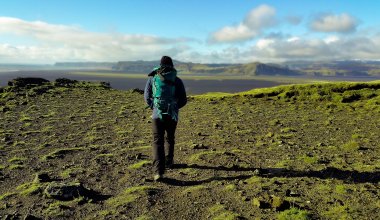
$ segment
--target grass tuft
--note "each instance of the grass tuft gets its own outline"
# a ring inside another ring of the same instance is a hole
[[[277,215],[277,219],[280,220],[305,220],[310,219],[310,215],[306,210],[302,210],[294,207],[292,208],[281,212]]]
[[[32,182],[28,182],[30,183],[25,183],[16,187],[16,190],[18,190],[20,195],[25,196],[33,195],[39,193],[41,191],[42,185],[38,183]]]
[[[147,165],[151,164],[151,161],[147,160],[143,160],[143,161],[138,162],[127,167],[130,169],[138,169]]]
[[[110,206],[112,208],[116,208],[120,206],[125,205],[134,201],[140,197],[141,196],[150,191],[158,191],[158,189],[154,187],[148,186],[137,186],[133,187],[130,187],[126,189],[121,193],[115,197],[114,197],[110,199],[106,200],[106,205]]]

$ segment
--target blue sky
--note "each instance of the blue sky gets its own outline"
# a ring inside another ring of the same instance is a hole
[[[302,60],[363,59],[380,60],[380,16],[377,10],[380,6],[380,2],[371,0],[355,1],[298,1],[294,0],[268,1],[238,0],[234,1],[212,0],[207,1],[195,0],[149,1],[145,0],[125,1],[110,0],[106,1],[70,0],[61,1],[33,0],[13,0],[2,2],[0,9],[0,63],[53,63],[59,61],[108,61],[131,60],[156,60],[165,54],[179,60],[206,63],[242,63],[258,61],[265,62],[281,62],[287,60]]]

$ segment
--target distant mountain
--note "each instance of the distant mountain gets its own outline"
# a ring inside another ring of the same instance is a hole
[[[203,74],[212,74],[235,75],[286,75],[291,76],[300,75],[300,72],[276,65],[270,65],[257,62],[253,63],[243,64],[205,64],[186,62],[174,61],[175,68],[180,72],[184,73]],[[148,73],[152,71],[153,67],[158,65],[160,61],[120,61],[111,69],[118,71],[138,73]]]
[[[286,67],[277,65],[269,64],[265,64],[257,62],[254,63],[242,64],[241,65],[229,68],[228,70],[230,69],[233,71],[230,73],[237,73],[239,72],[244,75],[269,75],[273,76],[277,75],[290,76],[295,76],[300,75],[302,74],[298,71],[292,70]]]
[[[120,61],[118,62],[112,66],[112,69],[118,71],[133,73],[147,73],[151,72],[154,67],[158,65],[159,65],[160,61]]]
[[[322,76],[380,76],[380,61],[350,60],[342,60],[340,61],[290,61],[282,63],[285,67],[286,66],[291,69],[297,70],[307,75]]]

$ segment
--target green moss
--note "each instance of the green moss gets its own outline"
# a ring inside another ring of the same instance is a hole
[[[215,205],[211,207],[208,209],[211,214],[215,214],[215,213],[219,212],[224,209],[224,206],[221,204],[215,204]]]
[[[275,126],[281,124],[280,120],[276,119],[272,119],[274,120],[269,121],[269,125],[271,126]]]
[[[31,122],[26,122],[28,123],[24,123],[22,126],[25,128],[27,128],[33,125],[32,124]]]
[[[274,133],[270,132],[268,132],[265,136],[265,137],[270,138],[272,138],[274,135]]]
[[[316,184],[315,190],[319,192],[328,193],[332,192],[331,191],[331,186],[328,184],[318,184],[317,186]]]
[[[20,119],[19,117],[19,121],[24,122],[30,122],[34,120],[30,117],[24,114],[21,114]]]
[[[346,189],[345,185],[336,185],[335,190],[336,193],[341,194],[345,194],[346,193]]]
[[[233,212],[228,210],[226,210],[224,206],[220,204],[215,204],[215,205],[209,208],[209,211],[212,216],[213,216],[212,219],[215,220],[233,220],[240,216],[239,215],[239,214]]]
[[[284,133],[292,132],[296,132],[296,130],[292,128],[286,127],[287,128],[282,128],[280,131]]]
[[[304,163],[309,164],[316,164],[318,161],[318,157],[316,156],[310,156],[304,155],[299,158],[299,159],[303,161]]]
[[[9,163],[21,163],[25,160],[27,159],[25,158],[18,157],[14,157],[8,160]]]
[[[23,165],[15,164],[11,165],[7,168],[10,170],[13,170],[22,169],[25,167]]]
[[[92,131],[88,133],[87,133],[86,137],[83,139],[91,143],[97,142],[102,140],[103,139],[101,134],[97,132],[93,131]]]
[[[282,134],[277,137],[280,139],[292,139],[295,135],[292,133],[288,133],[290,134]]]
[[[3,200],[4,200],[16,194],[17,193],[12,193],[6,192],[8,193],[5,193],[1,195],[0,196],[0,201]]]
[[[44,143],[38,146],[39,151],[40,150],[45,149],[51,146],[52,145],[48,143]]]
[[[54,117],[57,113],[54,111],[50,109],[49,109],[47,114],[42,115],[43,118],[49,118]]]
[[[152,147],[149,145],[145,145],[147,146],[143,146],[135,147],[122,149],[127,151],[132,150],[144,150],[149,149]]]
[[[352,134],[351,138],[354,139],[358,139],[362,138],[362,135],[358,134]]]
[[[34,130],[28,130],[30,131],[26,131],[22,133],[23,136],[30,135],[35,135],[40,133],[42,131]]]
[[[355,151],[359,149],[359,143],[356,141],[354,140],[352,140],[343,145],[343,149],[346,151]]]
[[[196,161],[200,159],[202,159],[202,157],[212,155],[222,154],[222,153],[226,151],[204,151],[202,152],[201,152],[194,154],[190,157],[190,161]]]
[[[328,211],[324,212],[321,217],[323,217],[329,219],[337,219],[342,220],[347,219],[351,219],[350,216],[349,211],[350,213],[350,208],[346,205],[337,205],[339,204],[332,206],[329,207]]]
[[[80,171],[82,169],[78,167],[73,167],[75,168],[69,168],[65,170],[63,170],[60,174],[61,177],[64,178],[68,178],[72,176],[76,173]]]
[[[117,196],[110,199],[106,200],[106,204],[111,207],[113,208],[117,208],[118,207],[132,202],[139,198],[141,196],[148,191],[156,191],[159,189],[149,186],[136,186],[134,187],[130,187],[128,188],[118,195]]]
[[[115,155],[113,154],[107,153],[109,154],[100,154],[96,155],[95,159],[96,158],[107,157],[112,157]]]
[[[195,185],[197,186],[192,186],[188,187],[184,190],[181,192],[184,194],[193,193],[199,191],[203,189],[206,189],[207,187],[203,185]]]
[[[151,161],[147,160],[143,160],[143,161],[138,162],[127,167],[130,169],[138,169],[149,164],[151,164]]]
[[[277,219],[280,220],[305,220],[310,219],[310,215],[306,210],[302,210],[294,207],[292,208],[281,212],[277,215]]]
[[[98,212],[97,213],[97,214],[103,217],[105,217],[109,215],[111,215],[115,213],[114,210],[102,210]],[[90,220],[94,219],[92,217],[88,217],[87,219],[86,217],[86,220]]]
[[[180,171],[187,175],[193,175],[198,173],[198,170],[193,168],[187,168],[183,169]]]
[[[261,183],[262,178],[258,176],[253,176],[246,180],[247,183],[252,185],[256,185],[260,183]]]
[[[275,167],[280,168],[288,168],[293,162],[293,160],[292,160],[284,159],[286,160],[282,160],[276,163],[275,166]]]
[[[53,126],[44,126],[41,131],[43,133],[47,133],[53,131],[55,127]]]
[[[64,210],[70,208],[62,204],[62,202],[58,201],[57,202],[51,203],[47,208],[43,210],[43,214],[51,218],[54,217],[52,218],[60,217],[64,217]]]
[[[236,190],[236,185],[234,184],[229,184],[225,186],[225,189],[228,191],[232,191]]]
[[[27,196],[39,193],[41,191],[42,185],[38,183],[32,182],[28,182],[30,183],[25,183],[16,187],[16,190],[18,190],[20,195],[25,196]]]
[[[26,142],[24,141],[15,141],[12,146],[15,148],[20,148],[25,146],[26,144]]]
[[[208,92],[210,93],[206,93],[201,95],[194,96],[195,98],[199,98],[209,100],[215,98],[222,98],[231,96],[234,95],[230,93],[218,92]]]
[[[372,100],[379,95],[374,89],[379,87],[379,81],[373,81],[375,82],[363,83],[353,83],[349,82],[335,83],[315,83],[311,84],[289,85],[267,88],[256,89],[245,92],[235,94],[217,93],[210,93],[203,95],[195,96],[195,98],[202,98],[210,100],[214,98],[220,98],[242,96],[250,96],[257,98],[277,96],[281,100],[289,101],[293,100],[302,100],[325,101],[338,104],[342,102],[347,103],[368,99]],[[373,105],[370,107],[379,108]]]
[[[350,165],[353,168],[351,169],[361,172],[375,172],[380,166],[380,162],[377,167],[375,163],[374,165],[365,164],[362,162],[356,162]]]

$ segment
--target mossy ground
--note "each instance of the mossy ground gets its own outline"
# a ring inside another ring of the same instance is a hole
[[[151,168],[151,133],[150,110],[146,109],[142,95],[137,92],[113,90],[90,84],[82,84],[70,87],[53,87],[38,95],[34,94],[38,89],[27,92],[4,89],[0,96],[0,216],[11,215],[24,216],[28,214],[41,218],[94,219],[296,219],[380,219],[380,185],[380,137],[380,83],[340,83],[290,86],[258,90],[232,95],[223,94],[191,97],[187,106],[181,110],[176,142],[175,161],[179,166],[166,172],[166,181],[159,183],[153,182]],[[103,195],[103,199],[70,201],[64,202],[44,197],[42,191],[46,183],[33,183],[35,175],[42,172],[46,173],[55,181],[75,181]]]

